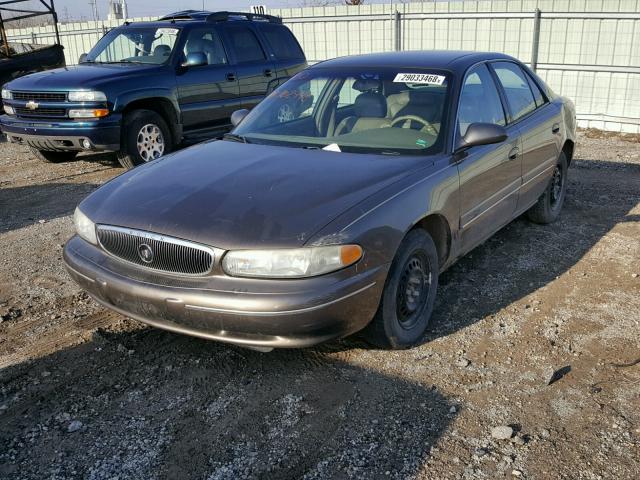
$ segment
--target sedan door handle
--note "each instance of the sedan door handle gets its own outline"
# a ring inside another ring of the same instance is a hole
[[[558,125],[557,123],[552,126],[552,133],[555,134],[559,133],[560,129],[559,123]]]
[[[227,80],[231,82],[236,81],[236,77],[234,73],[228,73],[226,76]]]
[[[509,153],[508,158],[510,160],[515,160],[517,157],[519,152],[519,148],[517,147],[513,147]]]
[[[273,76],[272,75],[272,70],[270,69],[265,69],[263,73],[264,73],[264,76],[269,77]]]

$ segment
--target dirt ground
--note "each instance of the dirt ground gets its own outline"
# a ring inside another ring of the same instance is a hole
[[[73,231],[71,215],[76,204],[94,188],[121,172],[109,156],[84,157],[69,164],[46,165],[33,159],[24,148],[0,144],[0,479],[114,479],[359,478],[484,479],[507,478],[548,479],[640,479],[640,144],[617,137],[582,135],[571,171],[567,202],[559,222],[547,227],[516,220],[441,276],[441,289],[428,337],[419,348],[396,352],[373,349],[357,337],[311,349],[262,353],[151,329],[99,307],[72,283],[61,266],[61,247]]]

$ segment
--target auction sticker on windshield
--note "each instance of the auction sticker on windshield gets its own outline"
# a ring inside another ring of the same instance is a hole
[[[438,85],[442,85],[446,77],[444,76],[431,74],[409,73],[398,73],[393,81],[396,83],[404,83],[423,84]]]

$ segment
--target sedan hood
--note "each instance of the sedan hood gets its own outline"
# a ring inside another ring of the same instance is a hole
[[[374,193],[429,163],[425,157],[403,157],[329,152],[296,148],[244,144],[227,141],[215,141],[195,146],[125,173],[104,185],[82,202],[80,209],[95,222],[138,229],[190,240],[225,249],[302,246],[317,231],[343,212]]]

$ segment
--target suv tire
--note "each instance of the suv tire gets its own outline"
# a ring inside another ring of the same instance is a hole
[[[567,172],[568,168],[566,155],[563,151],[559,157],[556,167],[547,187],[534,206],[529,209],[526,214],[529,220],[535,223],[544,224],[548,224],[554,222],[558,217],[562,208],[566,194],[567,184]]]
[[[51,163],[60,163],[70,161],[74,159],[79,152],[75,151],[56,151],[40,150],[34,147],[29,147],[33,155],[40,160]]]
[[[421,228],[409,232],[399,246],[389,271],[378,310],[374,318],[364,331],[366,338],[375,345],[383,348],[402,349],[414,346],[422,340],[431,316],[437,291],[439,267],[437,250],[431,236]]]
[[[172,147],[171,133],[164,119],[156,112],[149,110],[134,110],[124,116],[121,150],[117,152],[118,160],[123,167],[129,169],[160,157],[170,152]]]

